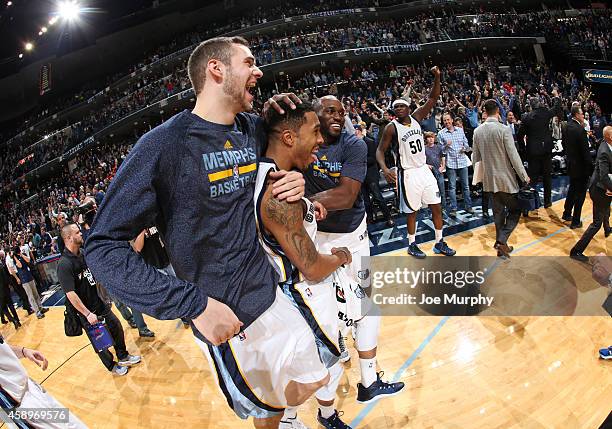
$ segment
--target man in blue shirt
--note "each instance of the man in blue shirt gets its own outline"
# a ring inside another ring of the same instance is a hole
[[[262,74],[245,40],[239,37],[220,38],[204,41],[191,54],[188,64],[189,76],[196,95],[194,110],[181,112],[143,136],[123,163],[102,202],[86,246],[86,257],[93,274],[112,294],[127,305],[159,319],[190,318],[198,344],[214,367],[220,387],[233,410],[242,418],[255,417],[257,427],[277,428],[285,406],[298,406],[329,380],[328,371],[318,358],[314,336],[308,325],[277,285],[278,278],[258,243],[253,202],[258,156],[267,139],[262,118],[244,112],[252,109],[254,87]],[[156,226],[163,240],[176,277],[159,272],[131,249],[129,241],[150,226]],[[274,175],[273,195],[298,201],[303,194],[303,180],[300,173],[280,172]],[[291,106],[295,106],[289,97],[281,96]],[[268,105],[277,106],[275,100],[269,100]]]
[[[465,152],[471,151],[466,137],[462,129],[453,125],[453,120],[450,114],[447,113],[443,115],[443,122],[446,127],[438,132],[438,141],[442,145],[446,157],[447,175],[449,182],[450,210],[449,216],[456,216],[457,209],[456,182],[458,176],[461,183],[464,202],[466,212],[473,214],[472,204],[468,176],[468,167],[471,163]]]
[[[367,147],[364,141],[351,134],[344,131],[346,110],[336,96],[328,95],[316,101],[314,107],[321,124],[321,130],[324,140],[317,153],[317,159],[306,172],[306,192],[310,200],[320,202],[328,211],[328,217],[318,224],[317,242],[321,252],[327,253],[333,247],[346,247],[351,250],[353,262],[348,265],[348,271],[352,278],[364,288],[369,287],[369,267],[362,264],[362,259],[369,259],[369,244],[367,230],[365,206],[361,191],[361,186],[365,179],[367,168]]]

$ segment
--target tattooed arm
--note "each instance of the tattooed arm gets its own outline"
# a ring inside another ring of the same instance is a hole
[[[351,262],[351,253],[345,248],[332,249],[332,255],[320,254],[305,230],[303,224],[304,203],[301,201],[293,203],[278,200],[272,196],[270,186],[263,197],[261,214],[263,225],[268,233],[274,236],[291,262],[297,267],[307,280],[317,282],[324,279],[337,269],[340,265]]]

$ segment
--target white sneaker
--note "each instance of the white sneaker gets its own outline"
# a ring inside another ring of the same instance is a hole
[[[137,364],[141,362],[141,357],[137,355],[128,355],[127,357],[118,361],[117,365],[122,366],[129,366]]]
[[[126,375],[128,371],[128,367],[127,366],[123,366],[116,364],[115,364],[111,372],[115,375],[121,376]]]
[[[280,422],[278,428],[281,429],[310,429],[300,421],[297,416],[294,418],[283,418]]]

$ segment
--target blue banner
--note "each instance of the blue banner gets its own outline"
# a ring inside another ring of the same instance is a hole
[[[585,79],[587,82],[600,83],[605,83],[612,84],[612,70],[605,70],[587,69],[583,69]]]

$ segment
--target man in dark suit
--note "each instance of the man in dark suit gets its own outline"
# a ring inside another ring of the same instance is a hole
[[[369,197],[370,193],[380,208],[386,221],[388,226],[393,226],[395,223],[391,216],[391,213],[383,198],[379,185],[380,176],[378,164],[376,158],[377,143],[373,138],[368,135],[364,136],[361,125],[356,125],[355,129],[357,137],[362,138],[367,146],[367,171],[365,180],[362,186],[362,193],[366,207],[367,218],[369,222],[373,222],[373,208]]]
[[[581,216],[581,212],[586,195],[589,180],[592,170],[592,159],[590,153],[587,133],[583,126],[584,118],[584,114],[579,104],[571,107],[572,118],[568,122],[563,134],[563,147],[567,154],[568,172],[570,183],[565,203],[562,219],[571,222],[570,228],[573,229],[582,227]]]
[[[594,172],[591,178],[589,191],[593,204],[593,221],[584,233],[582,237],[570,251],[570,257],[582,262],[588,262],[588,257],[582,254],[592,239],[602,226],[605,220],[610,218],[610,205],[612,198],[612,126],[608,126],[604,128],[604,139],[599,148]],[[610,230],[605,231],[606,237],[610,234]]]
[[[520,125],[517,121],[513,111],[509,111],[507,114],[507,126],[511,129],[513,139],[518,152],[522,159],[524,159],[524,155],[521,151],[521,147],[518,143],[518,137],[519,133]]]
[[[541,103],[539,97],[533,96],[529,102],[533,110],[525,116],[522,121],[518,136],[518,143],[522,150],[526,155],[528,163],[528,174],[535,183],[538,176],[542,176],[544,189],[544,207],[547,208],[552,205],[551,199],[552,183],[552,153],[553,145],[552,134],[549,125],[552,118],[561,115],[560,99],[555,88],[552,93],[554,97],[552,101],[554,106],[550,109]]]

